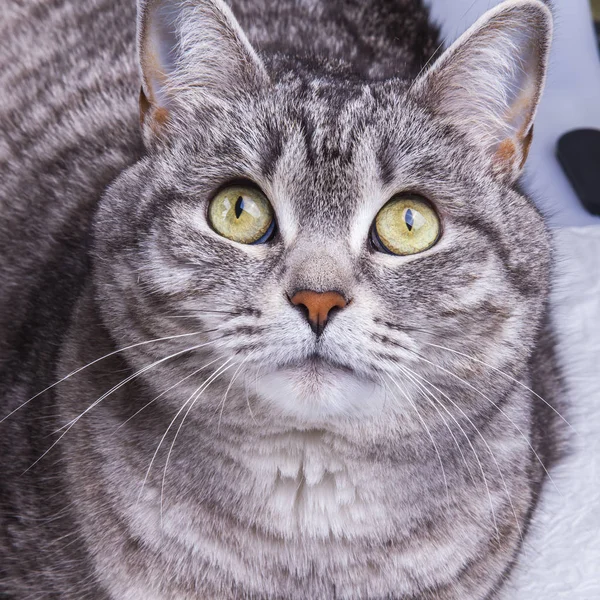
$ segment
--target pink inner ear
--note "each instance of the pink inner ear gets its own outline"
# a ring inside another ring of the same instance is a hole
[[[144,43],[142,56],[144,72],[151,97],[147,99],[154,105],[164,107],[168,105],[169,99],[165,89],[169,76],[175,71],[177,60],[177,50],[179,42],[176,27],[178,16],[178,9],[170,2],[162,2],[153,7],[148,17],[147,28],[147,37]]]
[[[526,135],[521,135],[520,131],[514,139],[506,139],[499,144],[493,158],[494,169],[499,173],[507,174],[510,176],[517,176],[521,172],[525,165],[531,145],[533,137],[533,124]]]
[[[520,39],[515,48],[519,55],[515,60],[514,71],[511,78],[507,79],[507,101],[508,109],[504,119],[509,130],[514,131],[517,138],[524,138],[529,132],[531,119],[536,108],[537,96],[541,87],[543,74],[540,70],[541,63],[539,53],[534,44],[533,40],[526,38],[524,34],[514,36]]]

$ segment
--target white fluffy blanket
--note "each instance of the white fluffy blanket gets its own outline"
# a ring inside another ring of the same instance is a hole
[[[551,472],[556,488],[547,482],[518,568],[503,597],[507,600],[600,600],[600,226],[559,229],[555,234],[558,261],[556,282],[553,297],[554,322],[559,333],[559,355],[569,389],[569,405],[566,416],[573,428],[569,455]]]

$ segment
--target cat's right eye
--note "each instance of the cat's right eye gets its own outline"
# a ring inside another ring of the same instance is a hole
[[[255,187],[242,185],[235,185],[223,189],[211,200],[208,211],[208,219],[211,226],[217,233],[226,238],[242,244],[256,244],[265,243],[271,239],[274,233],[275,227],[274,211],[269,201],[263,193]]]

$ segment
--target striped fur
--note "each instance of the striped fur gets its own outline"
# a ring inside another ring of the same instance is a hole
[[[136,56],[136,7],[131,0],[9,0],[0,27],[0,419],[0,516],[0,595],[16,599],[172,600],[205,599],[483,600],[495,597],[517,559],[545,474],[556,454],[556,415],[561,393],[546,305],[551,267],[549,236],[542,218],[516,184],[542,86],[550,34],[549,13],[538,0],[511,0],[483,21],[428,70],[438,44],[438,32],[420,1],[235,0],[230,11],[217,0],[155,0],[139,3],[141,71]],[[445,226],[440,243],[418,256],[396,257],[374,252],[367,237],[377,210],[401,190],[419,191],[435,203]],[[218,236],[206,222],[206,205],[218,187],[239,177],[257,182],[274,205],[279,230],[270,244],[243,247]],[[296,289],[336,290],[353,301],[332,320],[319,340],[287,298]],[[166,3],[164,30],[182,43],[172,64],[143,61],[156,19],[152,11]],[[36,394],[84,365],[90,365],[42,394]],[[145,103],[141,128],[138,100],[143,84]],[[489,69],[496,65],[498,86],[490,85]],[[515,146],[507,153],[503,135]]]

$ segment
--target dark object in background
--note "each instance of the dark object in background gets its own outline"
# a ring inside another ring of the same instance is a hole
[[[600,52],[600,0],[590,0],[592,14],[594,25],[595,34],[599,52]]]
[[[582,129],[569,132],[562,136],[559,140],[557,148],[557,156],[566,174],[585,208],[594,215],[600,215],[600,131],[592,129]]]

